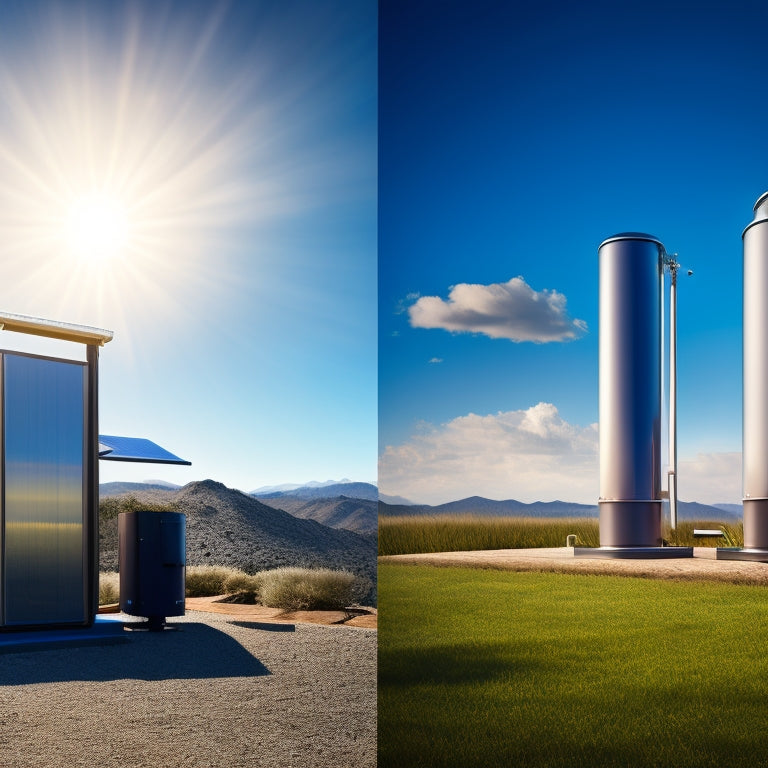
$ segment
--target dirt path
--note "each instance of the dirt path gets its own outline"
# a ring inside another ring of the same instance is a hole
[[[270,608],[265,606],[222,602],[220,597],[211,597],[185,598],[185,609],[195,611],[199,610],[222,614],[243,619],[292,623],[304,623],[328,625],[340,625],[373,629],[377,629],[377,612],[375,608],[365,608],[363,613],[356,615],[352,612],[340,611],[288,611],[278,608]]]

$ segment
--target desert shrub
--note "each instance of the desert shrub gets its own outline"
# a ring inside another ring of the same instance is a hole
[[[159,511],[161,512],[178,511],[178,505],[173,503],[165,504],[142,501],[133,496],[117,496],[104,498],[99,501],[99,517],[101,521],[104,521],[117,518],[118,514],[122,512],[129,512],[141,510]]]
[[[227,593],[225,586],[226,581],[242,573],[233,568],[222,566],[188,566],[186,570],[186,597],[197,597],[221,595]]]
[[[236,571],[224,580],[223,586],[224,594],[237,596],[238,602],[249,603],[254,603],[259,600],[262,581],[261,574],[251,575],[241,571]]]
[[[112,571],[108,572],[100,572],[99,577],[99,605],[106,605],[119,602],[119,573]]]
[[[366,586],[361,579],[350,572],[326,569],[291,568],[285,567],[258,573],[261,580],[260,595],[260,603],[270,607],[277,607],[293,610],[330,610],[343,608],[353,603],[365,594]]]

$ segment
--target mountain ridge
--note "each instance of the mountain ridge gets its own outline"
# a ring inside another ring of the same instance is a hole
[[[332,498],[340,496],[377,501],[379,497],[377,487],[373,484],[361,482],[342,482],[328,485],[316,486],[302,486],[291,490],[263,492],[251,491],[250,495],[261,500],[283,498],[287,497],[292,498],[309,499]]]
[[[249,495],[212,480],[190,482],[178,490],[133,490],[121,496],[136,498],[140,502],[169,505],[186,514],[187,565],[213,564],[236,567],[250,573],[280,567],[296,566],[346,569],[368,580],[372,584],[366,602],[376,605],[376,566],[377,546],[375,537],[362,535],[353,531],[328,527],[314,520],[296,517],[285,511],[266,505]],[[100,570],[117,570],[117,519],[100,520]]]
[[[495,516],[560,517],[594,518],[599,516],[598,505],[589,505],[560,501],[526,503],[513,499],[499,501],[476,496],[466,498],[438,505],[416,505],[390,504],[379,500],[378,509],[380,516],[414,516],[447,514],[462,515],[460,514]],[[741,512],[732,505],[721,504],[717,506],[701,504],[697,502],[680,502],[678,504],[678,520],[709,520],[727,522],[741,520]]]

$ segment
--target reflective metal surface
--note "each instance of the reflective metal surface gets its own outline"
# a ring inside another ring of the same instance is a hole
[[[599,417],[600,443],[600,546],[631,547],[661,546],[661,289],[663,245],[654,237],[639,233],[625,233],[608,239],[599,246]]]
[[[744,547],[748,549],[768,549],[768,192],[755,203],[753,220],[743,232],[743,479],[744,501]]]
[[[3,550],[4,602],[3,624],[14,625],[84,622],[86,618],[84,558],[84,481],[85,459],[84,411],[86,399],[86,368],[81,364],[5,353],[2,357],[4,402],[3,409],[5,442],[4,455],[4,545]]]

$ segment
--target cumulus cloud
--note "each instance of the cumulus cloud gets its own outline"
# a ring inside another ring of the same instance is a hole
[[[547,403],[539,403],[531,408],[488,415],[467,414],[440,426],[425,424],[418,433],[401,445],[387,447],[380,458],[379,487],[384,494],[404,496],[416,502],[437,504],[473,495],[497,499],[514,498],[525,502],[559,500],[596,504],[598,496],[598,433],[596,424],[583,427],[572,425],[561,418],[556,407]]]
[[[721,453],[699,453],[693,458],[681,458],[678,462],[678,494],[680,499],[686,501],[696,501],[707,504],[713,504],[722,502],[737,503],[742,500],[742,452],[723,452]]]
[[[502,338],[517,342],[528,341],[541,343],[576,339],[587,331],[587,324],[582,320],[569,318],[566,309],[566,296],[554,290],[535,291],[519,276],[506,282],[487,285],[473,284],[459,284],[452,287],[447,300],[434,296],[421,296],[408,309],[411,326],[419,328],[437,328],[455,332],[481,333],[493,338]]]
[[[444,359],[440,358],[434,357],[429,360],[429,363],[436,364],[442,363]]]

